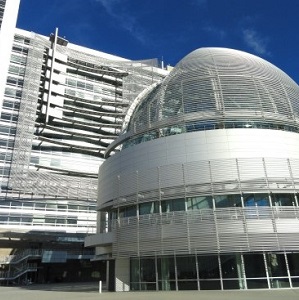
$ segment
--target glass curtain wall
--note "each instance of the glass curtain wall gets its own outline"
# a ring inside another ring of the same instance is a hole
[[[231,253],[233,254],[213,255],[209,255],[167,256],[131,258],[131,290],[220,290],[243,289],[269,289],[299,287],[299,253]]]
[[[268,210],[263,208],[272,207],[288,207],[286,206],[298,207],[297,200],[297,194],[285,193],[277,194],[273,193],[269,194],[257,193],[255,194],[242,194],[244,195],[236,194],[225,195],[205,196],[200,196],[172,199],[160,201],[146,202],[134,205],[124,206],[109,212],[109,222],[113,221],[112,217],[112,213],[115,218],[124,218],[155,214],[156,213],[169,213],[179,211],[190,211],[210,209],[235,208],[246,208],[247,218],[251,213],[253,217],[259,216],[260,217],[264,216],[267,217],[269,213]]]

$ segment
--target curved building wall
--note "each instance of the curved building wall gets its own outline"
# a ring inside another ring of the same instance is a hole
[[[116,154],[104,163],[99,174],[99,206],[111,206],[114,211],[128,207],[136,206],[135,216],[122,219],[114,224],[117,236],[113,249],[114,256],[133,256],[172,253],[209,252],[213,253],[264,250],[264,234],[268,233],[269,247],[272,251],[287,249],[292,250],[297,249],[299,242],[295,237],[299,233],[297,229],[285,239],[279,240],[278,233],[283,233],[289,225],[295,229],[299,225],[298,220],[293,218],[297,200],[295,196],[299,187],[299,157],[298,153],[299,137],[296,133],[258,129],[219,130],[177,135],[141,144]],[[291,207],[277,209],[274,202],[270,206],[269,195],[276,194],[292,194]],[[246,200],[252,192],[262,194],[268,203],[255,208]],[[239,195],[240,199],[237,208],[235,202],[223,204],[219,207],[212,198],[221,196]],[[150,216],[137,213],[147,203],[157,203],[157,213]],[[198,204],[202,209],[187,208],[195,201],[201,201],[211,195],[210,204]],[[175,205],[176,200],[185,207],[176,211],[162,210],[168,205]],[[153,231],[151,243],[148,238],[149,231]],[[257,235],[249,241],[249,234]]]
[[[141,96],[130,118],[127,131],[108,147],[106,155],[122,144],[121,151],[108,158],[102,165],[99,172],[98,193],[98,206],[101,217],[100,238],[111,232],[110,241],[100,242],[102,251],[116,259],[116,282],[126,283],[132,290],[233,289],[298,287],[299,274],[296,270],[299,263],[299,225],[298,220],[299,162],[298,105],[299,87],[284,73],[269,63],[245,53],[228,49],[198,49],[186,56],[163,82],[153,87]],[[120,278],[129,263],[126,277]]]
[[[126,133],[108,147],[108,154],[116,144],[122,144],[126,147],[134,145],[144,141],[159,138],[166,135],[201,130],[223,128],[254,127],[263,128],[276,127],[283,130],[298,131],[298,118],[299,114],[298,104],[299,90],[295,82],[283,72],[268,62],[250,54],[235,50],[218,48],[202,48],[194,51],[181,60],[159,86],[154,88],[142,99],[132,115]]]
[[[170,74],[163,82],[158,91],[143,100],[133,114],[128,130],[132,130],[134,126],[138,125],[138,131],[142,127],[151,127],[158,122],[165,121],[169,124],[175,119],[192,115],[199,119],[212,119],[224,122],[226,120],[235,119],[246,116],[265,121],[269,119],[280,121],[284,120],[288,123],[297,123],[299,110],[297,101],[298,97],[298,89],[296,83],[283,72],[265,60],[250,54],[232,49],[214,48],[200,48],[190,53],[178,63]]]
[[[103,165],[99,173],[99,183],[98,187],[99,195],[99,205],[103,205],[106,201],[116,200],[120,197],[126,197],[128,194],[137,192],[135,178],[130,179],[133,182],[128,182],[127,174],[144,174],[146,178],[144,179],[145,185],[138,186],[138,192],[142,192],[154,189],[150,179],[149,170],[162,169],[172,165],[182,165],[191,167],[195,164],[201,164],[205,162],[220,160],[234,161],[237,159],[248,163],[241,168],[247,169],[256,168],[250,161],[258,161],[262,159],[269,160],[277,160],[281,161],[289,159],[296,161],[299,157],[298,149],[299,145],[299,134],[275,130],[255,129],[222,129],[220,130],[203,131],[177,135],[158,139],[137,145],[134,147],[126,149],[108,159]],[[240,175],[244,181],[253,179],[249,173],[239,174],[235,170],[232,180],[237,180]],[[126,178],[125,188],[116,189],[114,188],[116,181],[121,182],[122,177]],[[283,177],[281,166],[271,173],[272,178]],[[220,181],[225,178],[216,179],[219,173],[218,167],[213,175],[213,180],[208,173],[208,181]],[[230,170],[231,164],[222,166],[226,178],[230,173],[225,172]],[[178,176],[177,181],[172,181],[173,186],[181,185],[182,177]],[[259,175],[255,174],[255,178],[266,176],[262,171]],[[193,177],[194,183],[201,178]],[[186,170],[185,177],[187,181],[188,170]],[[292,172],[296,175],[296,169]],[[203,171],[199,174],[203,177]],[[158,188],[157,181],[155,188]]]

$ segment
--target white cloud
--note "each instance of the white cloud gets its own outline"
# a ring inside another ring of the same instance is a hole
[[[208,26],[204,26],[203,29],[206,32],[213,35],[214,36],[222,40],[226,37],[227,34],[226,33],[224,30],[216,27],[215,26],[207,25]]]
[[[256,52],[257,54],[262,55],[268,55],[269,53],[267,49],[267,46],[268,40],[269,39],[260,37],[256,31],[251,29],[246,29],[242,31],[243,37],[243,38],[246,44]]]
[[[119,0],[95,0],[95,2],[97,2],[101,4],[102,4],[102,5],[109,13],[113,13],[114,7],[116,5],[119,3]]]
[[[105,9],[108,14],[117,22],[117,26],[121,27],[122,28],[126,31],[128,32],[136,39],[140,42],[144,44],[146,44],[147,40],[146,38],[146,34],[144,34],[143,30],[140,25],[137,24],[137,21],[135,17],[125,10],[124,4],[125,0],[94,0],[97,2],[101,4]],[[119,8],[121,7],[122,9]]]

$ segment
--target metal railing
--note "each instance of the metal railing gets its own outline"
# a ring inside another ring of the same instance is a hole
[[[37,270],[37,264],[35,263],[24,263],[12,270],[6,271],[0,271],[0,281],[7,280],[12,280],[16,279],[22,275],[28,272],[36,272]]]
[[[22,261],[23,261],[28,258],[33,257],[41,257],[42,255],[42,250],[38,249],[26,249],[14,255],[9,255],[0,257],[0,264],[17,264]]]
[[[299,230],[299,207],[252,207],[236,208],[206,209],[190,211],[181,211],[159,214],[146,215],[138,218],[136,217],[124,218],[119,221],[115,221],[113,228],[115,235],[115,240],[113,243],[113,256],[116,257],[159,255],[173,254],[208,253],[222,253],[264,251],[299,251],[299,242],[298,238]]]

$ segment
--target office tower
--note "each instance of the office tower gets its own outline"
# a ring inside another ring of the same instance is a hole
[[[298,203],[299,179],[299,86],[281,70],[263,59],[241,51],[219,48],[200,48],[190,53],[180,61],[166,78],[138,98],[124,134],[120,135],[106,150],[106,156],[120,146],[121,151],[108,158],[100,167],[98,209],[103,223],[97,234],[86,239],[86,246],[98,246],[97,254],[109,258],[110,270],[116,271],[110,287],[118,291],[139,290],[204,290],[251,289],[264,288],[269,289],[298,287],[299,243]]]
[[[19,1],[0,1],[1,14],[0,51],[1,66],[6,66],[6,71],[1,71],[0,92],[1,90],[0,145],[1,181],[0,208],[1,264],[3,269],[0,278],[3,282],[28,279],[38,282],[98,279],[99,275],[94,273],[100,266],[89,261],[93,256],[93,250],[85,250],[83,244],[85,235],[96,231],[96,205],[98,168],[104,160],[104,153],[109,144],[114,141],[121,131],[126,114],[133,101],[139,93],[164,77],[167,72],[157,67],[157,60],[133,61],[72,44],[64,37],[60,37],[57,29],[49,37],[15,28]],[[86,265],[82,271],[82,262]]]

